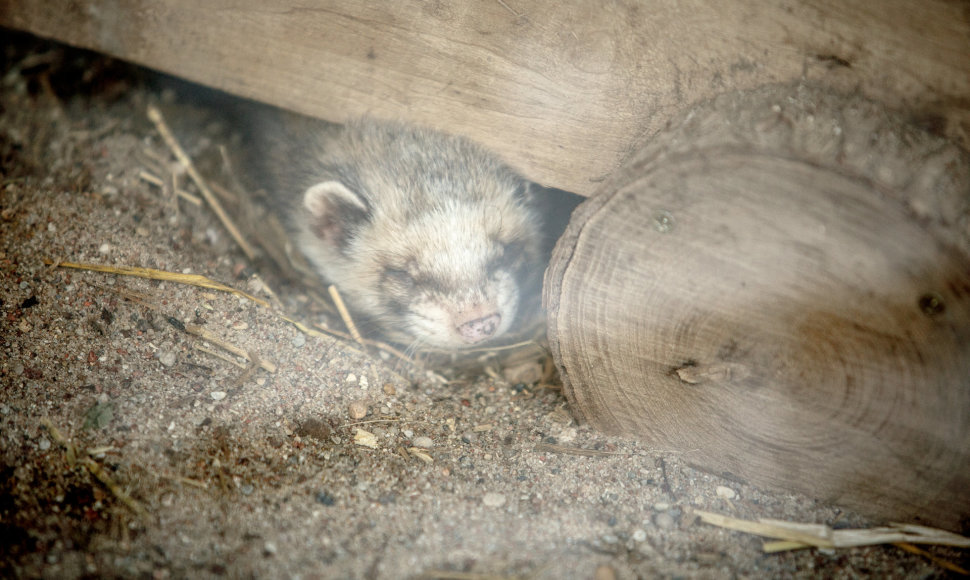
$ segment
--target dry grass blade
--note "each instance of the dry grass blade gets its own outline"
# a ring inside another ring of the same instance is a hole
[[[227,292],[247,299],[266,308],[271,307],[267,301],[200,275],[179,273],[139,267],[119,267],[89,263],[60,262],[45,258],[44,264],[61,267],[116,274],[177,283]],[[350,338],[365,346],[370,345],[385,351],[410,364],[415,362],[405,354],[382,342],[363,338],[359,333],[336,288],[332,286],[331,294],[345,323],[351,331]],[[343,338],[348,338],[340,333],[326,328],[326,333],[315,330],[287,316],[280,315],[281,319],[291,324],[306,335],[315,337],[324,336],[328,333]],[[226,348],[222,341],[206,339],[236,353],[232,348]],[[245,352],[239,356],[248,357]]]
[[[252,261],[255,257],[255,252],[239,231],[196,169],[192,161],[179,144],[164,120],[160,111],[153,105],[149,105],[147,113],[164,140],[178,160],[185,168],[187,172],[196,184],[206,201],[246,255]]]
[[[505,345],[500,345],[462,349],[464,353],[498,352],[523,349],[527,347],[533,347],[539,352],[546,350],[533,339],[529,339]],[[452,351],[442,350],[437,352],[447,353]]]
[[[205,329],[197,325],[187,324],[185,327],[186,331],[238,356],[246,359],[271,373],[275,373],[277,369],[276,365],[270,361],[264,360],[256,356],[255,353],[248,352],[243,349],[222,340],[217,337]]]
[[[160,178],[144,170],[139,173],[138,177],[144,181],[145,181],[160,188],[165,188],[165,182]],[[197,206],[201,206],[203,202],[197,197],[179,188],[175,188],[175,194],[187,201]]]
[[[328,291],[338,311],[348,330],[355,341],[363,345],[364,341],[352,319],[346,307],[338,290],[334,285],[329,285]]]
[[[178,483],[201,489],[208,489],[208,485],[206,482],[182,476],[161,474],[160,476]]]
[[[720,527],[783,540],[782,542],[770,542],[765,545],[765,551],[779,551],[783,549],[798,549],[806,547],[830,548],[847,548],[892,543],[933,544],[967,548],[970,547],[970,538],[939,529],[907,524],[896,524],[880,528],[835,530],[823,524],[808,524],[766,519],[755,521],[739,519],[703,511],[695,511],[702,521]]]
[[[139,516],[145,518],[149,518],[149,513],[140,503],[125,492],[104,470],[99,463],[89,457],[82,457],[78,449],[64,437],[48,418],[43,418],[41,422],[53,439],[67,451],[69,462],[73,462],[74,458],[81,457],[80,461],[96,479],[100,481],[118,500]]]
[[[393,423],[402,421],[398,418],[392,418],[388,419],[377,419],[364,421],[360,421],[344,424],[339,426],[338,428],[348,428],[366,424],[385,423]],[[417,423],[424,423],[424,421],[408,421],[408,424]]]
[[[312,337],[319,337],[328,336],[328,334],[311,328],[300,322],[290,317],[284,315],[280,315],[280,318],[284,321],[292,325],[300,331],[305,334]]]
[[[921,556],[929,560],[935,564],[949,571],[965,576],[970,576],[970,571],[967,570],[955,564],[942,559],[928,552],[908,543],[894,543],[894,546],[910,553]]]
[[[195,343],[194,348],[199,351],[219,359],[240,368],[244,369],[248,368],[248,365],[241,363],[237,360],[221,352],[207,348],[201,344]]]
[[[376,340],[363,338],[356,326],[338,290],[334,285],[329,285],[328,291],[335,306],[342,320],[349,331],[349,338],[364,346],[373,346],[401,359],[410,364],[414,364],[413,359],[404,353],[385,343]],[[323,327],[319,325],[315,325],[326,333],[340,338],[347,339],[348,335],[329,328]],[[288,318],[283,318],[293,324],[299,329],[307,334],[318,333]]]
[[[124,504],[135,513],[144,518],[148,518],[149,514],[142,505],[120,488],[102,467],[99,463],[90,458],[86,458],[82,461],[91,474],[96,478],[114,495]]]
[[[618,452],[612,452],[583,448],[543,443],[539,443],[534,447],[535,451],[567,454],[594,457],[599,457],[617,455],[628,455],[628,453]]]
[[[160,178],[149,172],[144,170],[141,170],[138,176],[141,180],[145,181],[159,188],[164,187],[164,181]]]
[[[431,464],[435,461],[428,452],[424,449],[415,447],[411,447],[406,450],[413,456],[418,459],[427,464]]]
[[[519,576],[508,576],[492,574],[464,572],[441,570],[432,570],[424,573],[424,577],[436,580],[524,580],[524,578]]]
[[[264,307],[269,307],[268,302],[244,292],[212,280],[204,276],[193,274],[185,274],[139,267],[119,267],[89,263],[56,262],[45,258],[45,264],[61,267],[109,273],[172,282],[223,291],[248,299]]]
[[[364,344],[372,346],[390,354],[400,359],[407,364],[414,366],[419,366],[412,357],[381,341],[370,339],[364,339]]]
[[[464,572],[445,570],[430,570],[425,572],[423,576],[430,579],[439,580],[532,580],[541,576],[550,567],[549,563],[541,565],[526,575],[505,575],[484,573]]]

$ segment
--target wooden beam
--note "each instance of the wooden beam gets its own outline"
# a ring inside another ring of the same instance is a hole
[[[335,121],[362,114],[403,119],[468,135],[494,149],[536,181],[587,195],[677,111],[714,93],[801,78],[821,79],[918,112],[966,144],[970,128],[970,11],[965,3],[936,0],[914,3],[907,0],[821,0],[769,3],[747,0],[668,0],[562,3],[552,0],[436,1],[377,3],[360,1],[170,0],[0,0],[0,24],[109,54],[226,91]]]
[[[970,209],[970,155],[872,101],[801,83],[722,95],[695,108],[656,137],[605,184],[598,195],[577,209],[551,260],[544,283],[550,347],[563,379],[563,391],[575,415],[604,431],[636,435],[652,448],[683,453],[691,464],[761,486],[793,490],[888,521],[916,521],[963,532],[970,518]]]

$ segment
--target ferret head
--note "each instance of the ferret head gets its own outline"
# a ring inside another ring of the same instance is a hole
[[[498,338],[513,328],[526,292],[536,292],[539,275],[539,219],[531,208],[528,184],[468,141],[429,132],[410,132],[387,141],[387,134],[363,135],[368,154],[361,155],[360,143],[350,143],[349,150],[359,157],[345,160],[333,177],[309,186],[301,199],[303,251],[325,279],[335,284],[351,307],[377,325],[387,338],[414,348],[462,349]]]

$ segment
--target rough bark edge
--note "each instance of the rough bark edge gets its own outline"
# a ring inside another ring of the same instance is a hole
[[[554,249],[544,280],[543,303],[546,311],[549,346],[563,382],[563,392],[578,419],[593,423],[593,418],[584,415],[578,392],[563,361],[560,339],[559,316],[563,282],[588,221],[617,195],[631,172],[649,172],[651,167],[682,155],[724,148],[754,148],[821,166],[836,168],[847,176],[868,181],[874,190],[904,206],[920,224],[946,236],[940,242],[970,256],[970,154],[955,144],[923,130],[916,121],[919,113],[889,109],[856,93],[839,93],[819,84],[802,83],[767,85],[756,90],[728,92],[701,102],[670,123],[667,130],[656,134],[602,183],[596,192],[575,210],[567,228]],[[914,160],[912,153],[918,143],[931,152]],[[706,131],[704,125],[723,124],[726,120],[732,130],[727,134],[718,126]],[[617,432],[600,419],[594,423],[608,432]],[[829,126],[828,136],[819,133],[818,126]]]

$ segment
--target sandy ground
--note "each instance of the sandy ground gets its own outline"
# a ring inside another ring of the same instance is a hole
[[[166,180],[181,171],[145,113],[148,103],[159,102],[178,117],[180,108],[129,68],[4,32],[0,126],[0,577],[532,578],[946,577],[947,572],[929,559],[886,546],[830,552],[811,550],[764,555],[759,538],[703,524],[695,509],[751,519],[765,517],[857,528],[877,523],[800,496],[769,492],[691,469],[688,457],[600,434],[573,422],[560,392],[541,383],[515,383],[482,373],[445,380],[340,339],[306,334],[282,317],[287,313],[309,324],[321,317],[306,293],[256,272],[209,210],[143,178],[144,171]],[[178,283],[52,266],[46,260],[143,267],[206,276],[269,302],[268,308],[246,297]],[[218,125],[185,114],[186,146],[192,155],[216,152]],[[198,328],[268,364],[265,370],[199,336]],[[938,557],[967,566],[967,552],[929,547]],[[199,194],[182,175],[179,185],[194,196]]]

